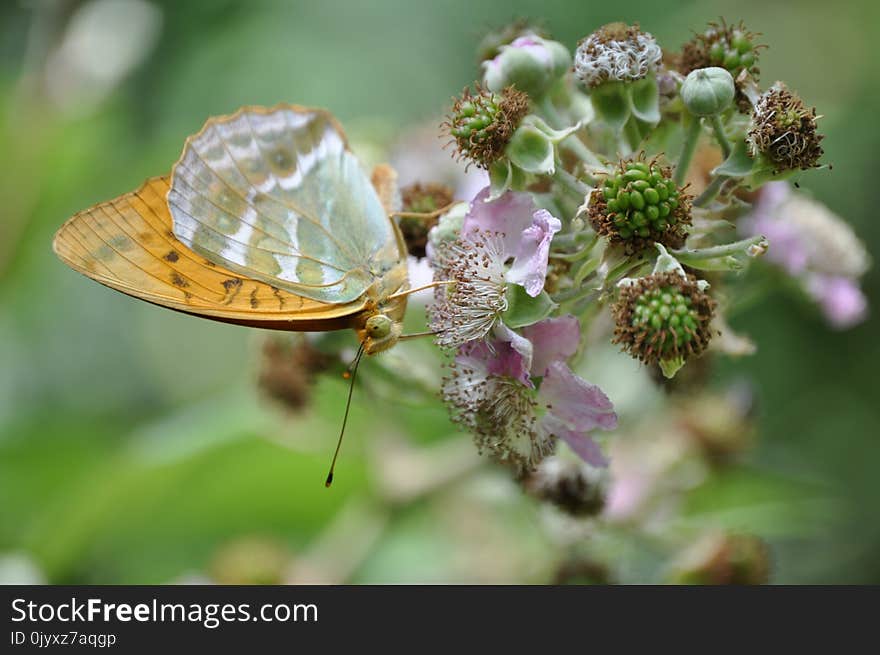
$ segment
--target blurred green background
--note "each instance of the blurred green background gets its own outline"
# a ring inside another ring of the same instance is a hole
[[[852,223],[873,252],[880,239],[874,204],[880,86],[875,44],[879,3],[729,1],[600,3],[455,0],[358,2],[115,0],[99,2],[33,0],[0,4],[0,576],[62,583],[151,583],[192,580],[278,580],[300,581],[401,582],[544,582],[554,580],[569,545],[547,535],[546,516],[511,483],[477,460],[467,439],[456,436],[439,404],[424,406],[358,392],[336,485],[328,492],[322,484],[343,407],[344,383],[322,378],[309,410],[290,418],[257,397],[256,380],[262,334],[178,315],[112,293],[65,268],[51,253],[52,233],[71,213],[134,188],[149,176],[166,172],[204,119],[249,104],[289,102],[330,108],[359,142],[378,150],[403,126],[436,120],[454,94],[476,77],[475,48],[485,30],[521,16],[542,18],[548,31],[570,47],[602,23],[635,20],[673,50],[708,21],[723,16],[763,34],[762,83],[783,79],[824,115],[825,150],[834,170],[805,174],[800,184]],[[720,366],[716,380],[749,380],[757,394],[758,437],[740,465],[709,475],[682,499],[681,516],[692,522],[756,534],[770,545],[773,583],[880,582],[880,406],[875,385],[880,358],[876,317],[848,332],[832,333],[811,306],[780,292],[751,307],[734,325],[759,343],[759,355]],[[592,541],[611,564],[613,581],[654,582],[665,579],[663,558],[640,538],[605,534]],[[871,270],[863,285],[874,309],[880,301],[878,269]]]

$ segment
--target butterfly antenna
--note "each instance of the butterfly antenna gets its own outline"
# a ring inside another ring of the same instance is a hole
[[[330,467],[325,483],[325,487],[329,488],[332,484],[334,475],[334,471],[343,438],[348,417],[352,398],[356,375],[360,361],[364,352],[364,345],[361,344],[351,366],[348,368],[351,372],[349,390],[342,425],[335,450]]]

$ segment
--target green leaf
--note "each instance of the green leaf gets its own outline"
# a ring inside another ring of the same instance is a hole
[[[523,287],[512,283],[507,290],[508,309],[503,313],[502,318],[504,324],[511,328],[518,328],[533,324],[547,317],[557,307],[545,290],[535,298],[528,295]]]
[[[745,141],[741,139],[736,142],[730,155],[726,160],[712,171],[712,174],[717,176],[722,175],[729,177],[740,178],[749,176],[752,173],[755,163],[749,154],[748,147]]]
[[[658,123],[661,118],[659,108],[659,94],[657,82],[655,76],[650,76],[630,83],[628,86],[628,93],[630,100],[631,111],[637,118],[648,123]]]
[[[632,111],[632,102],[624,85],[618,82],[609,82],[596,87],[590,94],[590,98],[596,111],[601,118],[617,132],[621,131],[629,118]]]

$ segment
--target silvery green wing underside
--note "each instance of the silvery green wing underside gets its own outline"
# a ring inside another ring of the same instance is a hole
[[[249,107],[229,116],[210,119],[198,134],[190,138],[173,170],[171,187],[167,198],[175,237],[207,259],[234,271],[305,297],[328,303],[348,303],[360,297],[373,282],[402,259],[394,229],[370,181],[347,146],[343,132],[331,115],[325,111],[291,106],[269,108]]]

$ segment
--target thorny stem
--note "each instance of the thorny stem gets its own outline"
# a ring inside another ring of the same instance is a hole
[[[710,120],[713,129],[717,140],[722,150],[723,157],[725,160],[729,158],[732,151],[732,147],[725,134],[723,125],[719,114],[714,114]]]
[[[699,117],[691,116],[691,121],[686,130],[681,152],[676,165],[673,179],[676,185],[682,186],[685,180],[701,131],[701,122]]]

